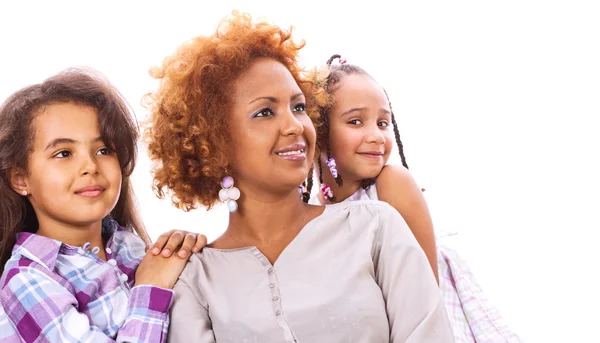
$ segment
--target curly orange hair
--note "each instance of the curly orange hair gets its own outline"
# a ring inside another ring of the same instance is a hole
[[[292,39],[291,28],[287,31],[267,22],[254,22],[249,14],[241,14],[234,10],[231,17],[224,18],[213,35],[197,37],[179,47],[175,54],[165,59],[161,67],[151,70],[150,75],[162,81],[157,92],[146,95],[145,100],[151,112],[150,122],[145,131],[150,158],[155,161],[153,188],[159,198],[164,198],[166,191],[170,191],[173,204],[179,208],[188,211],[202,205],[210,209],[218,199],[221,180],[225,175],[228,164],[230,136],[227,123],[228,96],[232,82],[255,59],[261,57],[273,58],[286,66],[302,89],[308,89],[301,77],[302,70],[297,63],[298,51],[305,45],[304,40],[296,44]]]

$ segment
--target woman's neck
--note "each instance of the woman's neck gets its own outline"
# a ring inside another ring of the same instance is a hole
[[[291,235],[293,237],[310,221],[322,213],[322,209],[318,207],[308,205],[302,201],[297,191],[294,190],[278,199],[266,201],[248,195],[244,196],[243,201],[238,202],[239,207],[237,212],[230,214],[230,219],[228,227],[222,238],[226,238],[231,242],[238,242],[240,246],[249,245],[268,245]]]

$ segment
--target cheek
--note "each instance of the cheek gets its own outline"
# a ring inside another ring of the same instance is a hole
[[[385,140],[385,145],[386,149],[389,148],[391,148],[395,143],[395,138],[394,134],[392,130],[386,130],[384,134]]]
[[[115,158],[104,162],[102,167],[103,173],[110,183],[112,187],[120,189],[122,181],[122,174],[119,162],[117,158]]]
[[[394,145],[396,144],[395,141],[395,137],[392,131],[388,130],[385,134],[385,142],[384,146],[385,148],[385,152],[386,162],[390,155]]]
[[[316,145],[316,130],[312,122],[308,116],[303,120],[301,120],[301,122],[303,126],[305,139],[306,139],[306,143],[309,147],[309,148],[314,154],[314,150]]]
[[[58,194],[58,190],[64,189],[66,187],[70,186],[72,178],[72,174],[68,168],[65,168],[65,163],[31,163],[30,161],[28,180],[32,193],[41,194],[39,193]]]
[[[231,151],[233,156],[233,159],[238,160],[244,160],[249,158],[247,157],[252,157],[253,154],[257,155],[266,150],[270,149],[266,133],[264,132],[250,130],[240,134],[234,139],[232,139]]]
[[[341,127],[330,128],[330,138],[332,154],[339,155],[345,155],[352,154],[358,147],[362,142],[363,138],[359,130],[353,129],[348,127],[340,126]]]
[[[228,161],[232,170],[227,172],[232,172],[239,175],[247,175],[264,174],[269,166],[270,153],[273,146],[273,140],[266,129],[263,131],[250,129],[245,132],[240,132],[234,140],[232,137],[231,154]]]

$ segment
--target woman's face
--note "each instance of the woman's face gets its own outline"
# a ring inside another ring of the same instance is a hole
[[[316,139],[315,129],[306,112],[305,98],[292,75],[284,65],[274,59],[266,58],[258,58],[233,82],[230,103],[228,110],[232,148],[232,154],[230,163],[235,181],[245,195],[296,192],[298,187],[307,176],[310,170],[314,156]]]

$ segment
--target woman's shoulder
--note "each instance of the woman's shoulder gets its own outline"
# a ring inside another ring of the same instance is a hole
[[[395,211],[390,205],[382,201],[366,199],[367,200],[360,200],[350,201],[327,205],[324,214],[345,213],[353,214],[368,213],[378,214],[381,213],[386,213],[390,211]]]
[[[321,216],[321,221],[328,222],[335,222],[344,221],[354,226],[357,225],[376,222],[383,224],[390,220],[398,222],[398,224],[404,223],[404,221],[398,212],[391,206],[388,203],[377,200],[358,200],[354,201],[344,202],[325,206],[327,208]]]

